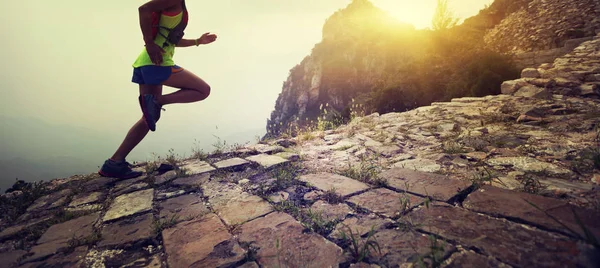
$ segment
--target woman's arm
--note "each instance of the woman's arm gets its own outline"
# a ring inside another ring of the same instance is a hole
[[[197,43],[198,39],[183,39],[179,41],[179,43],[175,46],[178,47],[186,47],[200,45],[200,43]]]
[[[175,46],[180,47],[185,47],[202,45],[211,43],[215,41],[217,37],[215,34],[205,33],[200,38],[196,39],[183,39]]]

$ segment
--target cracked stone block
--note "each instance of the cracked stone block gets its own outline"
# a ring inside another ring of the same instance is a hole
[[[250,162],[240,158],[233,158],[221,161],[214,163],[214,166],[218,168],[219,169],[225,169],[238,170],[250,164]]]
[[[59,207],[65,204],[67,200],[67,196],[72,193],[72,189],[64,189],[64,190],[57,192],[38,198],[31,206],[27,208],[27,212],[32,212],[51,209]]]
[[[25,262],[31,262],[43,259],[67,248],[69,240],[74,239],[84,238],[92,235],[93,231],[93,225],[99,217],[99,213],[94,213],[89,215],[80,217],[69,221],[51,226],[38,240],[30,252],[34,254],[26,258]]]
[[[278,153],[274,155],[290,161],[296,161],[300,160],[300,156],[298,154],[289,152],[280,152],[282,153]]]
[[[117,221],[106,225],[102,230],[102,240],[98,244],[99,247],[125,247],[136,244],[138,242],[150,239],[153,235],[153,216],[150,212],[142,215]]]
[[[256,253],[256,261],[263,267],[298,267],[302,266],[319,267],[337,267],[345,261],[342,249],[335,244],[315,233],[307,233],[303,232],[304,228],[301,224],[289,215],[284,213],[275,212],[267,215],[244,224],[238,228],[237,232],[240,243],[252,243],[259,249]],[[279,260],[271,256],[280,256]]]
[[[393,168],[380,173],[380,177],[386,179],[389,185],[393,188],[414,193],[425,196],[429,196],[437,200],[446,201],[450,199],[466,189],[472,184],[441,175],[432,173],[416,171],[415,170],[399,168]]]
[[[350,231],[360,236],[364,236],[368,234],[372,229],[376,232],[388,225],[395,223],[390,219],[384,219],[377,216],[373,214],[366,216],[360,216],[348,218],[343,221],[337,225],[330,235],[332,237],[340,239],[342,230],[346,234]]]
[[[594,211],[581,208],[572,205],[564,201],[542,196],[507,190],[485,185],[480,189],[470,194],[463,203],[463,206],[468,209],[497,217],[504,217],[517,218],[534,224],[549,229],[557,230],[568,234],[570,231],[566,229],[560,224],[545,214],[546,213],[557,219],[571,229],[577,232],[584,238],[585,234],[578,224],[572,211],[573,209],[582,222],[596,237],[600,237],[600,214]],[[541,211],[528,203],[529,201],[541,209]]]
[[[2,265],[6,265],[6,267],[17,267],[18,265],[18,260],[27,253],[27,251],[21,250],[15,250],[13,251],[12,251],[0,253],[0,262]]]
[[[517,267],[555,267],[558,262],[563,267],[593,267],[586,263],[591,258],[597,254],[591,245],[575,241],[565,236],[539,230],[504,220],[493,218],[464,209],[451,206],[441,203],[426,208],[422,208],[405,215],[411,219],[413,224],[421,225],[427,231],[448,239],[455,241],[465,247],[473,247],[479,249],[483,254],[492,256],[509,265]]]
[[[184,186],[199,187],[210,180],[210,174],[206,173],[202,173],[204,174],[200,174],[181,178],[174,180],[171,184],[175,186]]]
[[[450,256],[446,262],[449,264],[441,267],[448,268],[478,268],[482,267],[507,268],[511,267],[496,260],[495,258],[478,254],[472,251],[465,251],[463,252],[457,252]]]
[[[366,192],[356,196],[351,197],[348,201],[356,205],[367,209],[372,212],[381,214],[387,217],[396,217],[405,210],[409,209],[422,203],[424,199],[415,195],[398,193],[384,188],[378,188]]]
[[[321,213],[322,217],[327,221],[342,220],[346,218],[349,215],[353,213],[353,211],[348,205],[344,203],[334,204],[330,204],[324,201],[320,200],[313,204],[310,208],[312,212]]]
[[[127,194],[116,197],[113,201],[110,207],[103,218],[103,222],[106,222],[118,219],[124,217],[142,213],[152,210],[152,204],[154,193],[154,189],[148,189]]]
[[[177,222],[190,220],[201,217],[209,213],[209,210],[198,195],[194,194],[190,194],[168,199],[163,201],[158,205],[160,212],[159,216],[161,220],[169,220],[173,219]]]
[[[236,184],[230,183],[222,183],[214,181],[210,183],[202,186],[203,191],[213,209],[223,220],[228,225],[240,224],[249,220],[265,215],[273,210],[272,206],[267,202],[261,198],[243,191],[241,187]]]
[[[165,251],[167,254],[167,262],[170,267],[228,267],[241,261],[245,258],[245,250],[242,249],[226,228],[218,217],[214,214],[209,214],[201,219],[193,221],[183,222],[171,228],[162,231]]]
[[[536,159],[528,157],[498,157],[487,160],[487,164],[494,166],[511,166],[515,168],[524,172],[541,173],[546,173],[552,176],[569,179],[575,177],[574,173],[568,169],[562,168],[550,163],[540,161]]]
[[[396,163],[391,167],[396,167],[410,169],[418,171],[427,172],[437,172],[441,170],[441,166],[434,161],[433,160],[416,158],[418,159],[412,159],[401,161]]]
[[[416,260],[419,255],[423,255],[431,253],[431,245],[432,243],[429,236],[415,231],[407,231],[395,229],[385,229],[373,234],[372,239],[376,241],[381,249],[381,254],[375,251],[371,254],[372,258],[383,264],[383,267],[410,267]],[[439,241],[440,250],[439,254],[443,257],[456,249],[453,245]],[[431,267],[431,263],[426,258],[425,262],[427,263],[426,267]]]
[[[299,179],[300,181],[308,183],[313,186],[323,191],[328,191],[335,188],[336,193],[340,194],[343,197],[362,191],[366,190],[370,188],[367,184],[340,175],[329,173],[314,173],[300,176]]]
[[[191,175],[195,175],[210,172],[216,170],[216,169],[209,164],[209,163],[195,159],[196,160],[190,160],[186,161],[181,164],[181,168],[187,170],[187,174]]]
[[[93,203],[99,202],[104,195],[102,192],[91,192],[93,193],[88,193],[77,195],[69,205],[69,207],[75,207],[88,204]]]
[[[252,156],[246,158],[246,160],[258,163],[259,164],[264,168],[268,169],[279,165],[285,163],[289,162],[289,161],[285,159],[278,156],[272,155],[261,154]]]

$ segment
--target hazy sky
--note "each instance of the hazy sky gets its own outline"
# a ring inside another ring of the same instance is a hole
[[[35,117],[51,123],[80,126],[121,138],[141,114],[137,101],[138,85],[131,83],[132,69],[131,65],[143,47],[142,37],[139,27],[137,7],[146,1],[136,0],[83,1],[79,0],[20,0],[4,2],[5,12],[0,18],[3,45],[0,54],[5,66],[0,74],[0,87],[4,95],[0,99],[1,115]],[[203,147],[210,148],[214,140],[212,135],[251,140],[257,135],[263,135],[266,123],[290,69],[308,55],[315,44],[320,41],[323,22],[335,11],[346,6],[351,0],[218,0],[210,1],[188,0],[187,5],[191,15],[185,37],[195,38],[206,32],[216,33],[219,39],[211,45],[176,49],[175,62],[205,79],[212,87],[212,95],[201,103],[166,106],[155,133],[150,133],[135,152],[142,155],[151,152],[166,153],[166,147],[181,150],[198,139]],[[372,0],[376,4],[401,19],[420,28],[428,26],[435,7],[435,0]],[[492,0],[450,0],[452,10],[461,17],[472,16]],[[118,144],[106,149],[112,153]],[[165,93],[174,90],[165,86]],[[44,133],[23,133],[32,136]]]

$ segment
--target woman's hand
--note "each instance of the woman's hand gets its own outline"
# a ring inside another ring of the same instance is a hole
[[[217,37],[215,34],[205,33],[198,39],[197,38],[198,44],[207,44],[211,43],[215,41]]]
[[[162,54],[166,52],[159,46],[155,43],[151,42],[146,44],[146,51],[147,51],[152,62],[156,65],[161,65],[162,63],[163,58]]]

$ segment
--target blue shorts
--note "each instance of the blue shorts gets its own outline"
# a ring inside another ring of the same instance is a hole
[[[183,71],[182,67],[176,65],[172,66],[162,66],[148,65],[134,68],[133,73],[132,82],[137,84],[160,85],[168,79],[173,73],[177,73]]]

